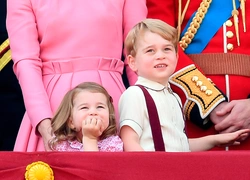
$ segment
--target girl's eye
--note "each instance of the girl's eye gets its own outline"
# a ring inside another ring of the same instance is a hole
[[[87,107],[82,107],[79,109],[87,109]]]
[[[99,106],[96,108],[104,108],[104,106]]]

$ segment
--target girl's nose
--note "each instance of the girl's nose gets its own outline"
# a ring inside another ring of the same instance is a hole
[[[93,108],[89,109],[89,115],[95,116],[96,114],[97,116],[97,112],[96,108]]]

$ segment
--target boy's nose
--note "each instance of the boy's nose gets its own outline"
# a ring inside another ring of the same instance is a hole
[[[165,59],[165,55],[166,56],[164,52],[160,51],[159,50],[156,54],[156,59],[158,60]]]

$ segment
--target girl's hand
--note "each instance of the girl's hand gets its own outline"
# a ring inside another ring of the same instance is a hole
[[[103,133],[104,129],[103,125],[102,120],[98,119],[100,118],[94,117],[88,117],[88,118],[82,121],[82,130],[83,138],[85,137],[91,139],[98,139],[101,135]]]
[[[236,132],[228,133],[220,134],[216,135],[216,145],[218,146],[222,146],[239,145],[240,143],[240,139],[247,137],[248,137],[250,130],[250,129],[241,129],[243,130],[234,131]]]
[[[83,150],[86,151],[99,151],[97,143],[99,138],[102,134],[104,130],[104,127],[102,122],[103,121],[96,117],[88,117],[87,119],[83,120],[82,125],[82,130],[83,138],[82,136]]]

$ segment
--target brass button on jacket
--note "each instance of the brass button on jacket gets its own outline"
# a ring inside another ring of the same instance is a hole
[[[227,33],[226,31],[226,35],[228,38],[232,38],[234,35],[234,33],[232,31],[228,31]]]
[[[227,20],[225,24],[227,25],[225,26],[231,27],[233,24],[231,20]]]
[[[229,43],[228,45],[227,43],[227,49],[231,51],[234,49],[234,48],[233,44]]]

